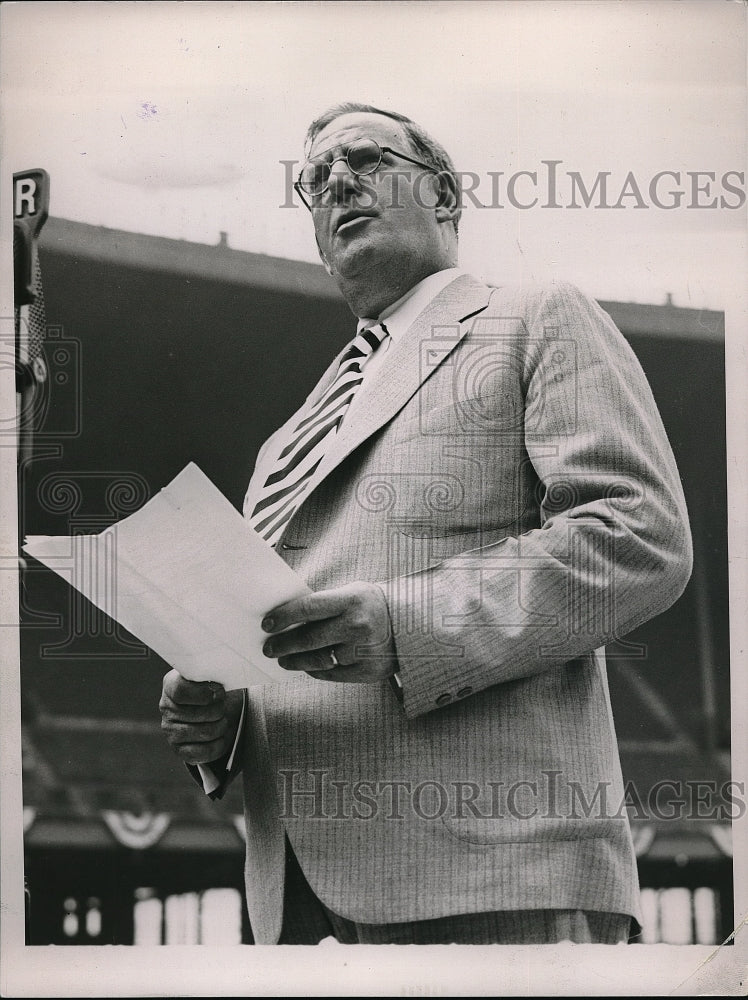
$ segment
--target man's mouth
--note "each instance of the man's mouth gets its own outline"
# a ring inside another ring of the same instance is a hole
[[[360,210],[351,210],[341,214],[336,224],[335,230],[337,234],[343,230],[351,229],[355,226],[375,216],[375,212]]]

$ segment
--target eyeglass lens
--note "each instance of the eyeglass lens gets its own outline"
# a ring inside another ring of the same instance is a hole
[[[365,175],[374,172],[381,162],[382,150],[375,141],[365,139],[355,143],[349,147],[344,157],[350,170],[357,175]],[[301,187],[310,194],[321,194],[327,188],[334,160],[317,159],[308,161],[302,169],[299,181]]]

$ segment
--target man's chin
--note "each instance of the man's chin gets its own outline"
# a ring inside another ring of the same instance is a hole
[[[335,255],[328,259],[332,276],[343,281],[354,280],[370,272],[375,255],[372,247],[360,241],[354,240],[344,246],[337,245]]]

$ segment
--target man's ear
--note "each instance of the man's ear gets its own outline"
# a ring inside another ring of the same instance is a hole
[[[441,171],[436,175],[439,186],[439,198],[435,207],[437,222],[452,222],[459,218],[460,214],[459,198],[454,177],[446,171]]]
[[[328,274],[329,275],[333,275],[329,264],[320,245],[318,238],[315,233],[315,240],[320,258]]]

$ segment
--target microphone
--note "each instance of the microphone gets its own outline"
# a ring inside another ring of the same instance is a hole
[[[14,215],[13,226],[14,282],[15,371],[17,399],[17,440],[19,469],[30,459],[34,429],[32,404],[37,388],[47,380],[47,368],[43,348],[46,325],[43,290],[37,243],[40,232],[48,217],[49,199],[49,176],[45,170],[37,168],[14,174]]]

